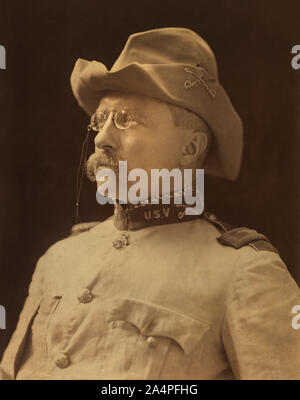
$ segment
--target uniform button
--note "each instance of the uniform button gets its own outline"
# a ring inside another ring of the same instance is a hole
[[[57,367],[62,369],[68,367],[70,364],[70,358],[67,353],[61,352],[57,355],[55,362],[55,363]]]
[[[212,220],[216,220],[217,219],[216,215],[211,213],[209,216],[210,219]]]
[[[150,336],[147,338],[147,343],[150,348],[154,348],[156,345],[156,339],[154,337]]]
[[[83,288],[78,295],[78,298],[81,303],[89,303],[93,299],[93,295],[89,289],[87,288]]]
[[[113,247],[115,247],[117,249],[124,249],[128,244],[129,243],[128,238],[128,233],[123,233],[122,235],[116,238],[113,242]]]

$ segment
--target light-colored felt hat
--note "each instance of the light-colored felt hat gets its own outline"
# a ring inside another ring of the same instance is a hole
[[[89,61],[79,58],[76,62],[71,77],[71,86],[75,97],[82,108],[90,115],[94,113],[104,92],[108,90],[119,91],[152,97],[184,108],[198,114],[209,125],[214,137],[212,149],[208,154],[204,167],[206,174],[218,176],[232,180],[236,179],[239,173],[242,158],[243,140],[243,132],[242,123],[228,96],[218,80],[218,74],[215,56],[206,42],[197,33],[185,28],[161,28],[134,34],[130,36],[122,52],[110,70],[102,63],[97,61]]]

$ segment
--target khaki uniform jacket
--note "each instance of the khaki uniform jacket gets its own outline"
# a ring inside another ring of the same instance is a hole
[[[176,223],[149,225],[150,220],[167,217],[159,213],[149,213],[145,218],[146,223],[135,230],[131,222],[122,228],[119,215],[112,217],[79,234],[57,242],[40,258],[33,276],[28,295],[16,329],[2,359],[0,375],[5,379],[300,379],[300,331],[292,328],[292,307],[300,302],[299,289],[280,257],[255,231],[250,231],[249,245],[244,245],[243,234],[229,230],[222,240],[213,217],[197,218]]]

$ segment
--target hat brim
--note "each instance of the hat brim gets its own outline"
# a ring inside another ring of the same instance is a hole
[[[187,109],[197,114],[204,119],[212,131],[214,138],[213,151],[209,152],[205,164],[205,173],[233,180],[236,179],[239,173],[242,158],[243,142],[243,133],[242,122],[233,107],[225,91],[218,81],[208,82],[215,92],[214,98],[209,94],[206,87],[200,83],[189,88],[185,88],[185,81],[192,78],[184,69],[188,67],[197,71],[196,67],[178,63],[174,64],[147,64],[133,63],[116,70],[108,70],[104,64],[96,61],[89,61],[82,59],[77,59],[71,77],[71,85],[75,98],[88,115],[92,115],[98,106],[104,91],[110,90],[131,93],[155,98]]]

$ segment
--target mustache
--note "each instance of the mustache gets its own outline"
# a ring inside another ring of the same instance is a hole
[[[95,182],[96,180],[96,175],[99,168],[100,167],[107,167],[111,169],[116,173],[120,172],[119,171],[119,159],[114,155],[110,155],[110,156],[106,153],[102,151],[100,152],[96,152],[91,155],[87,161],[85,165],[85,169],[86,175],[91,182]]]

